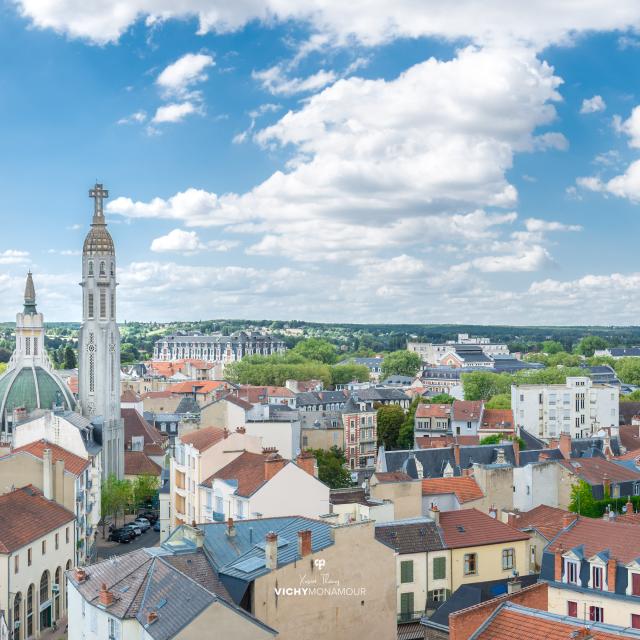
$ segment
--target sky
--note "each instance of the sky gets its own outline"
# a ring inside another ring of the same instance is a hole
[[[0,320],[11,320],[20,308],[26,270],[33,269],[40,308],[48,321],[80,321],[80,253],[93,211],[87,190],[98,180],[108,189],[107,218],[117,249],[120,321],[158,321],[238,318],[373,323],[566,324],[637,325],[640,312],[640,270],[637,245],[640,193],[640,4],[635,0],[569,2],[489,0],[394,0],[307,0],[185,0],[179,3],[162,0],[18,0],[0,6]]]

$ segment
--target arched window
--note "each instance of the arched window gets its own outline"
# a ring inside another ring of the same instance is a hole
[[[54,609],[55,611],[55,618],[57,621],[60,617],[60,591],[62,588],[62,571],[61,567],[57,567],[55,575],[55,583],[57,586],[57,591],[53,594],[55,605]]]
[[[113,260],[110,264],[110,275],[113,276],[115,275],[115,266]]]
[[[27,597],[26,618],[26,637],[28,638],[32,636],[34,631],[33,624],[33,612],[34,606],[35,588],[33,584],[31,584],[28,589]]]
[[[100,266],[99,275],[101,276],[105,276],[106,274],[106,263],[103,261],[100,262]]]
[[[94,274],[94,265],[93,261],[89,261],[88,264],[88,276],[93,276]]]
[[[15,630],[21,621],[21,611],[22,597],[21,592],[17,592],[14,599],[13,614],[13,626]],[[19,629],[15,635],[16,639],[20,637]]]
[[[41,605],[48,600],[49,596],[49,586],[50,578],[48,570],[45,570],[42,575],[40,582],[39,597],[39,601]]]
[[[64,606],[65,612],[68,608],[68,592],[66,588],[65,587],[64,594]],[[71,560],[68,560],[65,567],[65,571],[70,571],[72,568],[72,564]]]

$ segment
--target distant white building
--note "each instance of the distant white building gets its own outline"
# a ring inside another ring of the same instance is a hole
[[[569,434],[574,438],[589,437],[601,428],[612,427],[616,434],[619,424],[619,388],[611,385],[595,384],[587,377],[568,377],[565,384],[539,385],[533,384],[511,385],[511,399],[515,423],[518,429],[523,428],[534,436],[545,439],[557,438],[563,433]]]
[[[455,352],[457,347],[464,345],[469,346],[477,346],[481,348],[484,355],[490,358],[495,355],[508,355],[509,351],[506,344],[496,343],[491,343],[489,338],[469,336],[468,334],[458,334],[457,341],[448,341],[443,344],[439,344],[416,342],[407,342],[407,350],[418,353],[422,359],[423,363],[433,365],[442,364],[442,360],[445,355],[451,352]]]

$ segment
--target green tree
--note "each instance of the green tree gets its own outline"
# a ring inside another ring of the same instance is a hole
[[[63,368],[68,369],[74,369],[77,365],[77,361],[75,351],[71,345],[67,345],[64,350],[64,357]]]
[[[440,393],[425,399],[427,403],[432,404],[452,404],[455,400],[455,398],[445,393]]]
[[[424,401],[420,396],[416,396],[413,400],[405,416],[405,420],[401,426],[398,438],[398,448],[403,449],[413,449],[414,445],[414,427],[415,415],[418,405],[424,403]]]
[[[599,513],[592,492],[590,485],[583,480],[580,480],[571,487],[571,496],[569,508],[572,512],[589,517],[598,517]]]
[[[378,445],[384,445],[386,450],[391,450],[397,447],[401,427],[405,419],[405,415],[403,409],[398,405],[381,405],[377,411],[377,423]]]
[[[487,400],[496,395],[510,393],[510,387],[513,379],[507,374],[499,374],[481,371],[466,373],[461,374],[465,400]]]
[[[541,346],[541,350],[546,354],[550,355],[564,351],[564,347],[559,341],[553,340],[545,340]]]
[[[114,527],[117,525],[117,520],[119,516],[124,514],[130,506],[132,498],[131,483],[126,480],[119,480],[114,474],[110,474],[101,485],[101,513],[103,533],[103,539],[105,536],[106,517],[112,515]]]
[[[309,338],[300,342],[291,350],[308,360],[313,360],[329,364],[333,364],[337,358],[337,354],[336,347],[326,340],[318,338]]]
[[[9,349],[5,348],[0,348],[0,363],[8,363],[11,357],[12,353]]]
[[[135,481],[133,482],[132,491],[134,506],[138,508],[145,505],[153,500],[157,493],[159,488],[159,477],[149,474],[143,474],[136,477]]]
[[[616,372],[621,381],[628,384],[640,385],[640,358],[626,357],[617,361],[615,367]]]
[[[351,474],[346,467],[346,459],[342,450],[334,445],[330,450],[318,449],[311,451],[316,458],[318,467],[318,476],[319,480],[334,489],[339,488],[346,488],[352,486]]]
[[[629,394],[620,396],[620,402],[636,402],[640,401],[640,389],[636,390],[635,390]]]
[[[482,445],[496,445],[500,443],[501,441],[501,437],[497,434],[491,434],[480,439],[479,444]]]
[[[393,375],[415,376],[421,365],[421,358],[417,353],[404,350],[389,353],[383,360],[382,367],[382,377],[386,378]]]
[[[485,409],[511,409],[511,395],[508,393],[493,395],[485,404]]]
[[[132,363],[138,361],[140,357],[138,349],[132,344],[127,342],[121,343],[121,361],[124,363]]]
[[[355,380],[362,382],[370,380],[370,374],[369,370],[366,366],[349,363],[332,365],[330,369],[332,385],[342,384],[346,384]]]
[[[606,349],[610,344],[604,339],[598,336],[589,335],[583,338],[576,344],[574,349],[576,353],[588,357],[594,356],[594,350],[599,350]]]
[[[517,440],[520,450],[526,450],[526,443],[521,437],[517,436],[502,436],[499,434],[491,434],[481,439],[479,443],[481,445],[495,445],[499,444],[504,441],[510,441]]]

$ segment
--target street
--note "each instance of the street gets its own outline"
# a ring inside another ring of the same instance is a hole
[[[159,542],[159,532],[155,532],[152,527],[148,531],[137,537],[129,543],[125,544],[103,540],[100,533],[97,541],[97,561],[109,558],[115,555],[121,555],[141,548],[148,547],[157,546]]]

